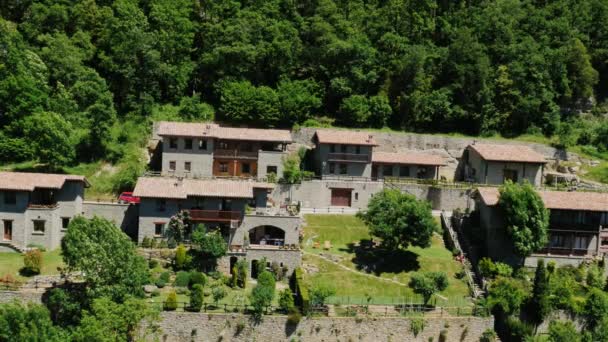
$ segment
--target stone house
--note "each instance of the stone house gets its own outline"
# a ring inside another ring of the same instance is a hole
[[[287,145],[291,142],[291,133],[287,130],[222,127],[213,123],[197,123],[159,122],[157,133],[162,139],[162,162],[161,171],[162,175],[195,178],[228,177],[264,178],[269,174],[282,175],[283,163],[283,158],[286,154]]]
[[[323,178],[340,177],[347,177],[370,178],[372,170],[371,169],[372,153],[373,147],[377,145],[372,135],[366,132],[339,130],[317,130],[313,139],[315,144],[314,155],[315,173]]]
[[[560,264],[572,264],[576,265],[586,259],[604,256],[608,251],[608,193],[551,191],[538,191],[545,205],[550,212],[549,235],[547,247],[525,259],[525,265],[534,267],[538,258],[550,259]],[[499,197],[499,192],[497,188],[479,188],[477,197],[480,216],[480,226],[485,233],[486,249],[489,256],[495,259],[513,263],[519,262],[514,253],[504,223],[504,217],[498,205]]]
[[[7,172],[0,172],[0,223],[2,227],[2,237],[0,241],[0,251],[22,251],[31,245],[39,245],[51,250],[59,247],[62,239],[72,218],[82,213],[84,193],[84,188],[90,186],[84,176],[52,174]]]
[[[140,177],[134,191],[134,195],[140,197],[138,240],[139,244],[145,237],[164,238],[171,217],[181,211],[188,211],[192,224],[205,224],[208,228],[219,230],[226,240],[229,249],[228,255],[218,262],[222,271],[228,272],[237,260],[242,258],[248,261],[251,270],[256,270],[255,264],[265,256],[269,263],[275,262],[291,271],[301,264],[301,253],[299,246],[301,220],[299,216],[290,215],[284,210],[272,206],[268,194],[275,186],[271,184],[249,180],[225,179],[195,179],[167,177]]]
[[[441,157],[436,155],[416,152],[403,153],[381,152],[373,152],[372,159],[372,179],[397,178],[439,179],[439,168],[446,165],[446,161]]]
[[[506,180],[510,180],[516,183],[521,183],[527,179],[531,185],[540,186],[543,182],[543,175],[544,167],[547,161],[543,155],[524,145],[511,145],[489,144],[474,143],[466,147],[462,155],[463,171],[463,180],[481,184],[503,184]]]

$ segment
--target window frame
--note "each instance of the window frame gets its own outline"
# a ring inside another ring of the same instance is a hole
[[[67,230],[69,226],[70,220],[71,222],[71,217],[61,217],[62,223],[62,230]],[[66,225],[66,221],[67,219],[67,223]]]
[[[278,167],[275,165],[267,165],[266,169],[266,173],[268,174],[273,173],[276,175],[278,174]],[[273,170],[270,169],[273,168]]]
[[[176,171],[176,167],[177,165],[176,161],[169,161],[169,171]]]
[[[193,148],[193,139],[191,138],[185,138],[184,141],[184,149],[187,150],[192,150]]]
[[[411,172],[410,167],[409,165],[400,165],[399,168],[399,177],[405,178],[410,177]],[[406,171],[408,172],[403,172]]]
[[[162,198],[158,198],[157,200],[156,198],[156,210],[159,212],[165,212],[166,210],[166,199]]]
[[[154,236],[163,236],[165,228],[165,223],[163,222],[155,222],[154,225]],[[160,226],[160,233],[158,233],[158,229]]]
[[[394,166],[392,165],[385,164],[384,166],[383,164],[382,173],[383,177],[393,177],[394,173]],[[390,174],[389,172],[390,170]]]
[[[46,220],[34,219],[36,220],[32,220],[33,224],[33,228],[32,233],[35,234],[45,234],[46,228]],[[41,224],[42,229],[39,229]]]
[[[169,148],[172,149],[177,149],[178,147],[178,139],[176,138],[169,138]]]
[[[252,166],[251,168],[251,163],[245,162],[243,163],[241,163],[241,174],[251,174]],[[247,168],[247,172],[245,171],[245,167]]]
[[[228,164],[230,163],[226,162],[219,162],[218,167],[219,172],[222,173],[228,173],[229,171]],[[225,170],[222,169],[225,167]]]
[[[192,162],[190,161],[185,161],[184,164],[184,171],[187,172],[191,172],[192,166]]]
[[[15,191],[4,191],[3,194],[3,203],[6,205],[16,205],[17,203],[17,192]],[[9,199],[12,199],[12,201],[9,201]],[[7,196],[9,194],[12,196]]]
[[[339,169],[340,175],[348,175],[348,164],[344,163],[340,163],[339,165]]]
[[[329,170],[328,168],[329,174],[335,174],[336,168],[335,163],[329,163]]]
[[[199,139],[198,149],[201,150],[207,150],[207,140],[205,139]]]

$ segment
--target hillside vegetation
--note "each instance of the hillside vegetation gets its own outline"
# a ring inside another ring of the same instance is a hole
[[[150,121],[160,118],[179,120],[217,120],[233,124],[279,127],[330,125],[379,128],[420,132],[442,132],[513,137],[525,134],[549,140],[560,146],[586,146],[586,153],[601,157],[608,148],[608,125],[602,104],[608,92],[608,3],[603,0],[513,1],[458,1],[266,0],[262,1],[142,0],[8,0],[0,2],[0,163],[35,161],[54,171],[84,163],[84,169],[101,160],[120,165],[118,173],[131,174],[143,168],[141,148],[145,147]],[[112,180],[114,190],[128,187],[129,181]],[[600,171],[597,179],[607,178],[604,171]]]

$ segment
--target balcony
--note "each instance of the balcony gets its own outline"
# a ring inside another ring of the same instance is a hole
[[[54,202],[56,203],[29,203],[27,207],[29,209],[54,209],[58,207],[58,203]]]
[[[367,163],[371,162],[370,155],[366,154],[346,153],[329,153],[328,156],[328,161],[337,162],[348,162],[363,163]]]
[[[594,254],[594,251],[588,249],[568,247],[547,247],[540,250],[537,254],[548,254],[552,255],[571,256],[584,256]]]
[[[214,158],[239,159],[258,159],[258,151],[243,151],[236,149],[214,149]]]
[[[237,211],[211,210],[196,210],[194,209],[189,211],[190,213],[190,218],[192,221],[203,222],[226,222],[241,221],[241,212]]]

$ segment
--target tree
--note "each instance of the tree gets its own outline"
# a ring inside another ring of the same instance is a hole
[[[573,323],[569,321],[562,322],[560,321],[551,321],[549,325],[549,342],[580,342],[581,338],[580,334],[575,328]]]
[[[219,231],[207,231],[204,226],[198,225],[194,230],[192,234],[192,242],[195,246],[195,248],[202,258],[215,260],[223,256],[227,253],[227,243]]]
[[[271,273],[267,271],[262,271],[258,276],[258,284],[255,286],[250,295],[250,302],[253,307],[254,312],[254,316],[258,319],[260,318],[267,308],[271,304],[275,294],[275,281],[274,277]]]
[[[499,278],[493,282],[490,288],[487,299],[488,307],[492,310],[497,310],[501,313],[510,314],[517,311],[526,298],[526,293],[517,281],[509,278]]]
[[[278,95],[280,103],[280,109],[283,116],[283,121],[288,124],[301,123],[313,115],[317,113],[322,104],[323,90],[315,81],[310,79],[304,80],[293,80],[283,79],[278,83],[276,91]]]
[[[195,284],[192,288],[190,294],[190,300],[188,308],[189,311],[199,312],[201,310],[203,302],[203,286],[199,284]]]
[[[187,251],[184,245],[180,244],[177,248],[176,250],[175,257],[175,269],[180,270],[184,270],[187,265]]]
[[[173,239],[177,242],[181,242],[185,239],[186,235],[186,229],[190,223],[190,219],[189,212],[184,210],[181,210],[176,214],[171,217],[169,222],[168,227],[169,228],[167,232],[169,237]]]
[[[592,288],[589,292],[586,298],[583,310],[583,315],[586,319],[585,324],[588,330],[592,331],[598,326],[599,326],[603,319],[608,316],[608,294],[599,289]]]
[[[500,193],[499,205],[503,211],[506,224],[507,231],[512,240],[516,252],[520,257],[525,257],[542,248],[547,244],[548,238],[549,213],[545,207],[541,198],[528,181],[521,185],[508,181],[499,189]]]
[[[63,119],[59,114],[50,112],[38,112],[27,117],[23,122],[23,130],[24,134],[32,144],[34,153],[40,162],[48,164],[51,169],[55,169],[61,166],[65,166],[72,162],[75,156],[75,147],[74,143],[71,139],[72,128],[70,124]]]
[[[167,296],[163,304],[163,310],[166,311],[174,311],[176,310],[178,306],[177,299],[177,295],[175,291],[171,291]]]
[[[86,219],[82,217],[75,217],[70,223],[67,232],[62,241],[62,253],[63,259],[69,269],[81,271],[84,279],[93,297],[108,296],[114,300],[120,302],[124,300],[128,295],[143,296],[143,285],[147,283],[149,278],[147,263],[142,257],[138,256],[134,245],[126,234],[106,219],[95,217],[91,219]]]
[[[429,247],[432,235],[436,227],[436,223],[432,216],[431,207],[428,202],[417,200],[415,196],[408,194],[401,193],[401,191],[392,189],[386,189],[376,194],[370,201],[366,212],[360,216],[370,228],[370,233],[375,236],[381,238],[383,246],[391,250],[395,250],[401,248],[406,248],[410,245],[422,247]]]
[[[148,323],[150,327],[154,321],[158,319],[158,312],[154,311],[142,299],[129,298],[121,304],[117,303],[106,297],[96,299],[93,303],[90,310],[85,312],[79,326],[75,329],[71,340],[76,342],[97,341],[135,341],[143,334],[139,332],[140,323],[144,318]]]
[[[240,259],[235,263],[236,273],[237,285],[242,288],[246,288],[247,280],[249,271],[248,262],[244,259]]]
[[[210,105],[200,101],[200,95],[197,94],[190,97],[182,97],[180,101],[178,114],[182,118],[186,120],[192,121],[196,120],[197,121],[212,121],[214,118],[214,108]]]
[[[23,304],[16,302],[0,305],[0,340],[5,341],[44,341],[57,342],[69,340],[69,334],[61,329],[53,325],[49,315],[49,312],[44,306],[36,304]]]
[[[323,305],[328,297],[335,295],[336,291],[334,287],[330,285],[322,284],[316,284],[311,288],[310,292],[311,304],[314,305]]]
[[[530,305],[530,314],[534,317],[534,321],[539,325],[546,318],[551,311],[550,293],[549,284],[549,276],[547,275],[545,265],[543,259],[539,259],[537,265],[534,281],[534,283]]]
[[[42,266],[42,252],[38,249],[28,250],[24,255],[24,267],[23,269],[25,273],[32,275],[39,274],[41,270]]]
[[[286,289],[285,289],[279,293],[279,303],[278,303],[281,310],[285,312],[289,312],[293,310],[295,308],[295,304],[293,295],[291,291],[292,290],[288,288]]]
[[[223,285],[221,284],[218,285],[213,287],[212,290],[212,294],[214,302],[216,306],[217,307],[220,300],[222,300],[225,296],[226,298],[227,293]]]
[[[448,285],[448,282],[446,274],[442,272],[427,272],[425,273],[417,273],[413,274],[410,280],[409,286],[413,289],[415,293],[422,295],[424,300],[425,305],[428,303],[431,297],[434,293],[442,291],[446,289]]]

